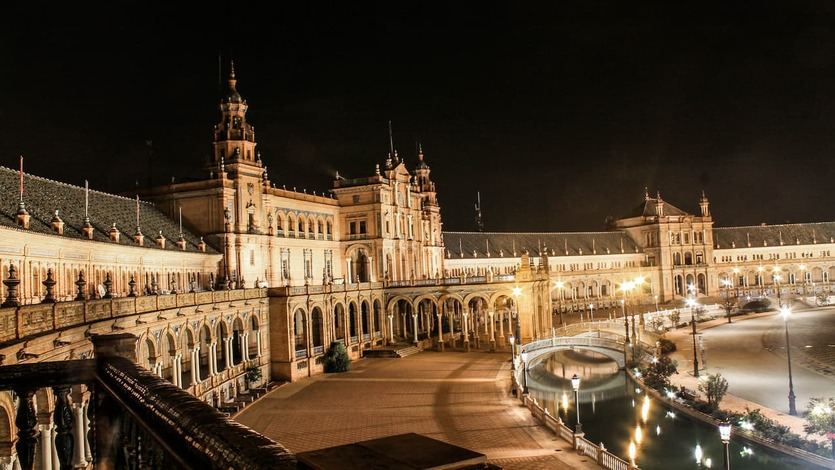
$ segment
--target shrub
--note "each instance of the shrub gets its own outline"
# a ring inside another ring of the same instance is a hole
[[[667,356],[660,356],[656,361],[651,363],[641,371],[645,385],[657,390],[662,391],[670,386],[669,377],[677,371],[677,363]]]
[[[678,310],[674,310],[669,316],[670,319],[674,328],[678,327],[680,320],[680,313]]]
[[[676,344],[671,341],[665,338],[661,338],[659,341],[660,350],[661,354],[669,354],[676,351]]]
[[[245,375],[249,385],[251,386],[257,383],[261,380],[262,376],[262,372],[260,367],[256,366],[249,366],[245,371]]]
[[[714,410],[719,408],[719,404],[726,393],[728,388],[728,381],[722,377],[720,373],[708,375],[705,381],[699,383],[699,391],[705,394],[708,400],[708,404],[713,407]]]
[[[335,373],[348,371],[350,368],[351,359],[348,355],[345,345],[340,341],[333,341],[325,355],[324,362],[324,369],[326,373]]]

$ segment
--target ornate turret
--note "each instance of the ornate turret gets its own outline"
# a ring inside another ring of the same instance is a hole
[[[221,98],[219,105],[221,113],[221,121],[214,126],[213,147],[213,156],[208,169],[213,172],[217,171],[221,173],[229,167],[230,172],[234,170],[234,165],[238,163],[245,163],[259,167],[263,166],[260,156],[255,150],[254,127],[247,122],[246,117],[248,106],[246,101],[237,90],[237,80],[234,65],[232,61],[230,68],[226,91]],[[218,170],[222,165],[223,169]]]
[[[709,205],[709,201],[706,196],[704,191],[702,191],[699,203],[700,208],[702,217],[710,217]]]
[[[431,181],[430,176],[431,170],[425,159],[424,153],[422,148],[422,144],[419,144],[418,153],[418,162],[415,168],[415,180],[419,191],[425,194],[424,199],[424,205],[437,205],[436,191],[434,182]]]
[[[59,210],[56,209],[54,212],[54,216],[51,220],[51,227],[56,234],[62,235],[64,232],[64,224],[63,220],[59,217]]]
[[[661,196],[660,191],[657,191],[657,195],[655,205],[656,203],[656,213],[659,218],[664,216],[664,203]]]

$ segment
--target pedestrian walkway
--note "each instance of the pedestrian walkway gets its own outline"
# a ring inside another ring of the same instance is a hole
[[[486,454],[490,462],[508,469],[543,469],[548,468],[599,469],[594,461],[578,454],[574,449],[536,421],[517,399],[510,397],[510,354],[475,352],[425,352],[401,359],[364,359],[353,364],[353,370],[347,373],[322,375],[282,386],[243,411],[236,420],[281,443],[295,453],[408,432],[414,432]]]
[[[683,386],[705,399],[698,391],[699,379],[693,376],[692,343],[692,329],[688,326],[667,333],[665,337],[676,344],[677,350],[670,355],[672,359],[677,360],[679,373],[672,376],[671,381],[676,387]],[[759,409],[762,414],[788,427],[795,433],[804,436],[805,432],[803,428],[805,421],[802,417],[794,416],[753,401],[744,399],[728,392],[723,399],[720,405],[722,409],[743,413],[749,410]],[[697,324],[697,332],[727,324],[727,319],[722,318]],[[775,312],[765,312],[741,317],[734,317],[734,323],[768,316],[775,315]],[[700,370],[701,377],[717,372],[709,367],[705,370]],[[775,390],[774,394],[785,395],[786,390]],[[711,354],[719,352],[711,350]]]

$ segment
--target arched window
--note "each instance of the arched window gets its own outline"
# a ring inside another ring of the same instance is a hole
[[[324,351],[316,350],[323,347],[324,341],[322,315],[321,310],[316,306],[312,311],[311,318],[312,338],[314,350],[314,354],[318,354]]]

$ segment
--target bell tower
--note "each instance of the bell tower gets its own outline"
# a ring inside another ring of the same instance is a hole
[[[256,149],[255,132],[254,128],[247,120],[246,116],[248,105],[237,90],[237,81],[233,62],[232,61],[227,82],[227,88],[220,101],[221,121],[214,126],[213,139],[213,154],[209,170],[215,173],[225,170],[234,169],[242,165],[247,166],[249,170],[260,174],[262,164]]]

